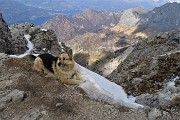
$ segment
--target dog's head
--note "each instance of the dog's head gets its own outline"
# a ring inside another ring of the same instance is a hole
[[[57,65],[63,70],[69,70],[73,68],[74,66],[74,62],[72,53],[72,49],[68,50],[67,52],[63,52],[59,54],[57,62]]]

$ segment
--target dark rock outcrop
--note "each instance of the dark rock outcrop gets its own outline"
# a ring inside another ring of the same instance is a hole
[[[8,26],[4,20],[2,16],[2,13],[0,13],[0,52],[3,52],[8,54],[12,54],[13,53],[13,49],[12,40],[9,28],[8,27]]]
[[[51,30],[40,29],[39,27],[35,27],[33,24],[27,23],[22,23],[20,24],[16,24],[12,25],[10,29],[11,29],[11,33],[14,43],[13,43],[15,47],[15,53],[17,54],[21,54],[25,52],[28,48],[27,47],[27,41],[24,35],[29,34],[31,36],[30,40],[34,46],[34,51],[38,53],[50,52],[54,54],[59,51],[59,48],[57,39],[55,33]]]

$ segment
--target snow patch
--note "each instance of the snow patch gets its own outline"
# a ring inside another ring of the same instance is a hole
[[[88,94],[90,98],[100,101],[106,102],[110,104],[112,104],[118,106],[124,106],[130,108],[137,109],[142,108],[145,106],[135,103],[133,99],[128,99],[128,97],[127,95],[121,86],[118,85],[95,73],[77,64],[76,63],[76,68],[78,69],[81,74],[83,80],[85,80],[86,81],[78,86],[81,88]]]
[[[18,55],[10,55],[10,57],[14,57],[21,58],[25,57],[25,56],[30,54],[33,49],[33,45],[31,41],[30,40],[31,36],[28,34],[24,35],[24,36],[26,39],[28,43],[27,44],[28,49],[24,54]]]
[[[180,53],[180,50],[172,52],[167,52],[166,54],[158,55],[162,57],[164,56],[168,56],[172,54],[179,53]]]
[[[41,31],[47,31],[47,29],[41,29]]]
[[[168,91],[172,89],[173,88],[175,88],[175,81],[176,81],[180,80],[180,77],[177,76],[166,84],[168,85],[166,86],[165,91]]]

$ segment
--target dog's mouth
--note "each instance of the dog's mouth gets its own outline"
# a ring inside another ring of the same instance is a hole
[[[59,68],[60,67],[65,67],[69,65],[65,64],[58,63]]]

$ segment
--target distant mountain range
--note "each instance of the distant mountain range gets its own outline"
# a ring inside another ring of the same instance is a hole
[[[57,10],[79,10],[83,11],[86,9],[100,10],[107,11],[118,11],[135,7],[141,7],[145,9],[152,9],[157,6],[159,6],[163,4],[169,0],[16,0],[30,6],[33,6],[46,9]]]
[[[10,25],[14,23],[25,22],[30,22],[36,25],[39,25],[43,23],[56,15],[63,14],[70,16],[78,13],[82,13],[84,11],[88,9],[91,9],[99,11],[121,11],[127,9],[136,7],[140,7],[147,10],[150,10],[167,2],[167,0],[147,0],[149,1],[141,0],[132,0],[134,1],[126,0],[76,0],[0,0],[0,9],[3,13],[4,18],[7,22]]]
[[[179,14],[180,8],[180,3],[168,3],[160,7],[157,7],[151,11],[147,11],[142,9],[143,8],[136,8],[125,10],[121,12],[105,12],[101,11],[88,10],[83,13],[74,15],[75,16],[69,17],[62,15],[58,16],[48,21],[41,26],[48,29],[53,29],[56,33],[59,40],[62,41],[71,39],[77,35],[81,35],[88,32],[92,32],[97,33],[104,30],[114,28],[112,27],[117,26],[115,31],[121,31],[122,26],[126,26],[130,28],[134,29],[134,33],[139,32],[145,32],[155,33],[158,31],[167,31],[176,29],[180,27],[180,18]]]

